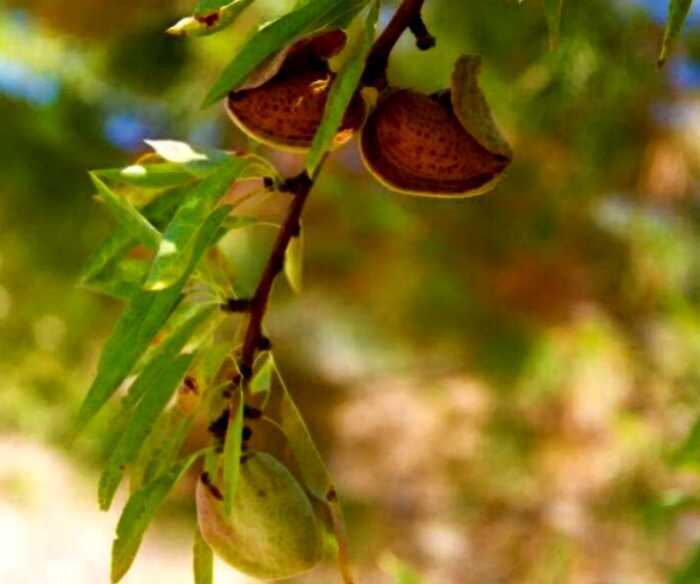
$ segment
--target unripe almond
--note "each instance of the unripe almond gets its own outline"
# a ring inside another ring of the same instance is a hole
[[[310,148],[315,134],[322,120],[327,100],[335,75],[330,69],[327,59],[339,52],[345,44],[345,35],[342,31],[334,30],[298,41],[269,62],[265,67],[255,73],[242,88],[229,94],[226,106],[230,117],[239,128],[255,140],[281,150],[305,151]],[[355,93],[334,143],[335,148],[346,143],[361,126],[366,114],[366,106],[360,94]]]
[[[197,484],[196,497],[198,521],[204,539],[216,554],[236,569],[253,577],[266,580],[276,580],[289,578],[309,570],[319,562],[322,556],[322,529],[306,494],[287,468],[271,455],[257,451],[241,464],[241,471],[230,517],[225,516],[222,504],[210,487],[201,481]]]
[[[433,196],[472,196],[484,193],[495,185],[512,158],[510,150],[495,128],[486,104],[476,85],[475,76],[478,72],[478,61],[467,73],[462,71],[473,62],[463,60],[458,63],[452,90],[429,96],[407,89],[390,92],[382,97],[363,128],[361,143],[361,152],[367,168],[388,188],[405,193]],[[455,102],[458,98],[460,104],[470,111],[456,111]]]

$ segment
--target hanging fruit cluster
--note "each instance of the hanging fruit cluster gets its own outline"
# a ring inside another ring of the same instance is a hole
[[[114,424],[117,437],[99,485],[100,506],[108,510],[123,479],[129,477],[132,493],[121,515],[112,552],[112,582],[118,582],[129,570],[149,521],[177,480],[194,465],[201,465],[196,490],[195,582],[210,584],[213,553],[241,572],[264,580],[288,579],[311,569],[329,552],[336,556],[344,583],[353,584],[343,518],[335,486],[304,421],[281,377],[262,326],[276,275],[283,271],[295,292],[301,287],[302,209],[328,153],[347,144],[355,135],[366,169],[390,190],[426,196],[459,197],[481,194],[494,187],[512,160],[512,151],[496,127],[478,81],[481,59],[467,56],[458,59],[449,89],[430,95],[388,84],[386,73],[390,52],[405,29],[413,32],[420,50],[429,50],[435,43],[420,15],[424,0],[404,0],[379,38],[375,39],[380,0],[318,0],[298,2],[294,10],[256,30],[211,89],[206,104],[223,101],[231,120],[253,140],[273,148],[306,154],[305,171],[284,180],[272,163],[257,154],[199,150],[181,142],[166,140],[147,141],[154,151],[126,168],[97,170],[90,174],[100,199],[119,220],[119,230],[102,244],[86,272],[83,284],[127,301],[127,306],[101,354],[97,375],[78,413],[78,428],[85,426],[132,375],[136,380],[129,386]],[[238,181],[253,179],[263,183],[249,198],[274,190],[293,195],[262,273],[250,299],[236,297],[235,270],[222,274],[216,248],[225,234],[257,220],[235,214],[238,201],[225,205],[227,192]],[[200,0],[193,14],[169,28],[170,34],[204,36],[228,27],[254,0]],[[188,457],[178,458],[192,428],[204,421],[210,432],[208,446]],[[348,25],[363,12],[364,26],[352,49],[346,49]],[[281,443],[266,443],[264,429],[274,428]],[[238,326],[235,339],[223,338],[233,322]],[[345,60],[336,71],[333,59],[342,53]],[[150,260],[143,260],[143,247],[151,250]],[[129,254],[142,245],[139,259]]]
[[[367,169],[386,187],[397,192],[429,196],[472,196],[484,193],[494,187],[512,160],[512,151],[496,127],[485,99],[479,87],[480,57],[463,56],[456,65],[450,89],[427,96],[411,89],[389,88],[383,90],[367,117],[368,106],[359,88],[354,94],[333,142],[333,147],[343,146],[357,131],[362,132],[359,141],[361,154]],[[342,30],[331,30],[297,41],[282,51],[238,89],[229,93],[226,104],[227,110],[233,122],[251,138],[277,149],[304,152],[310,149],[315,135],[323,119],[328,97],[336,75],[331,70],[327,60],[343,50],[347,38]]]

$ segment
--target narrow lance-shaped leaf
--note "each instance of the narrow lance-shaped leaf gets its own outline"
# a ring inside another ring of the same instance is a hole
[[[330,20],[326,26],[329,28],[340,28],[344,29],[348,27],[360,11],[368,5],[370,1],[376,1],[374,0],[349,0],[343,9],[337,11]]]
[[[145,363],[142,371],[136,381],[132,384],[122,402],[122,408],[128,414],[153,384],[157,383],[163,369],[167,368],[171,360],[179,354],[194,334],[198,330],[216,314],[216,308],[210,305],[195,305],[186,312],[182,320],[172,332],[151,354],[146,356],[149,360]]]
[[[175,465],[166,473],[131,496],[124,508],[117,526],[115,539],[112,549],[111,582],[115,583],[121,580],[131,566],[142,541],[144,533],[164,500],[175,484],[203,453],[199,451]]]
[[[545,0],[544,4],[549,34],[549,41],[550,49],[553,50],[557,48],[559,44],[560,34],[563,3],[564,0]]]
[[[198,526],[196,526],[195,531],[193,550],[193,567],[195,584],[213,584],[213,554],[211,549],[204,540]]]
[[[230,211],[230,207],[220,207],[209,216],[198,235],[197,242],[186,272],[181,277],[176,284],[165,290],[157,292],[143,291],[134,297],[118,321],[111,336],[106,343],[101,353],[97,374],[79,411],[76,422],[76,432],[80,431],[102,407],[114,393],[146,350],[158,331],[164,326],[172,312],[181,299],[181,293],[192,271],[217,235],[223,222]]]
[[[193,173],[186,170],[181,165],[165,162],[167,163],[141,164],[135,164],[122,168],[112,168],[93,170],[93,174],[102,179],[115,183],[120,183],[143,188],[150,188],[154,189],[180,186],[194,181],[196,177]]]
[[[328,495],[334,488],[332,479],[313,440],[306,424],[284,383],[278,370],[276,370],[283,388],[283,394],[280,406],[280,416],[281,426],[287,438],[290,447],[299,466],[300,471],[306,485],[310,492],[321,501],[328,501]]]
[[[208,106],[222,98],[230,91],[235,90],[245,82],[249,75],[267,59],[301,36],[322,28],[360,9],[365,4],[356,0],[316,0],[308,4],[303,5],[287,14],[263,26],[248,40],[212,87],[202,105]]]
[[[167,33],[174,35],[181,35],[204,36],[216,33],[233,24],[241,14],[254,0],[217,0],[207,3],[201,1],[194,15],[183,18],[174,25],[167,29]]]
[[[350,572],[350,562],[347,536],[343,516],[332,479],[313,440],[306,424],[290,394],[278,369],[274,367],[282,386],[283,393],[280,405],[280,422],[291,450],[298,465],[305,486],[311,494],[327,505],[331,516],[335,538],[338,545],[338,563],[344,582],[348,584],[353,582],[352,576]]]
[[[101,243],[97,247],[89,259],[80,279],[81,286],[121,298],[130,300],[140,287],[148,270],[148,264],[144,270],[142,265],[133,263],[128,266],[124,265],[125,255],[138,241],[127,229],[120,225],[116,230]],[[141,214],[153,225],[157,228],[168,223],[184,197],[184,189],[176,188],[162,192],[152,201],[140,209]]]
[[[267,393],[270,391],[272,379],[272,375],[274,368],[274,363],[272,355],[268,354],[264,359],[263,364],[259,367],[254,376],[251,380],[249,386],[250,393],[254,395],[261,393]]]
[[[149,269],[149,262],[128,258],[121,259],[117,258],[97,275],[87,280],[82,280],[81,284],[84,288],[119,299],[129,301],[140,292],[142,282]]]
[[[193,415],[186,415],[175,406],[168,409],[161,415],[144,444],[138,458],[131,466],[129,474],[129,483],[130,491],[134,492],[158,477],[174,463],[192,427],[193,421]]]
[[[195,8],[194,12],[195,16],[205,16],[212,13],[225,6],[231,4],[231,0],[199,0]]]
[[[366,60],[374,40],[379,10],[379,2],[375,0],[370,9],[365,22],[362,40],[336,77],[331,88],[325,110],[323,119],[315,135],[306,163],[307,172],[310,176],[314,176],[322,160],[331,147],[339,129],[346,111],[359,85],[365,66]]]
[[[162,290],[174,284],[187,268],[197,235],[205,219],[217,203],[227,192],[231,184],[244,169],[247,163],[244,159],[230,158],[230,164],[221,168],[215,173],[198,184],[180,206],[164,232],[155,258],[143,288],[150,290]]]
[[[690,11],[693,0],[669,0],[669,11],[667,23],[664,32],[661,49],[658,59],[658,65],[663,66],[667,59],[673,44],[679,35]]]
[[[100,507],[104,510],[108,509],[127,465],[135,461],[142,446],[165,407],[172,397],[191,364],[194,354],[186,354],[164,361],[157,383],[149,388],[131,417],[124,432],[112,453],[106,467],[101,476],[99,483],[99,499]]]
[[[237,487],[240,474],[240,461],[242,450],[242,442],[243,422],[244,400],[242,392],[239,392],[239,398],[235,410],[229,420],[226,436],[223,455],[223,507],[226,517],[230,516],[233,510],[233,503]]]
[[[90,177],[97,189],[102,199],[119,222],[131,235],[149,247],[154,248],[158,247],[161,238],[158,230],[154,227],[125,199],[119,196],[115,193],[98,177],[94,173],[90,173]]]
[[[128,420],[122,435],[112,450],[109,460],[100,478],[98,498],[101,508],[108,509],[121,480],[126,466],[134,463],[160,415],[180,383],[190,365],[194,355],[178,355],[192,336],[214,313],[214,307],[199,305],[194,307],[180,324],[154,352],[139,376],[130,388],[122,403],[122,416]],[[168,443],[175,438],[169,435]]]
[[[100,273],[104,270],[132,246],[134,241],[129,232],[125,229],[119,229],[106,238],[97,248],[88,260],[88,262],[82,273],[80,283],[85,286],[98,277]]]
[[[300,225],[299,234],[292,237],[286,250],[284,266],[285,275],[292,289],[298,293],[302,291],[303,279],[304,232]]]

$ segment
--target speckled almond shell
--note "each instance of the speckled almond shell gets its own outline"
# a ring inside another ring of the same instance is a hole
[[[430,97],[411,90],[398,90],[383,98],[369,117],[362,132],[361,151],[366,164],[373,174],[390,189],[411,194],[442,196],[472,196],[483,193],[494,186],[510,162],[510,158],[489,152],[474,139],[463,127],[454,113],[448,100]]]
[[[304,151],[310,148],[315,134],[322,120],[330,89],[335,76],[325,63],[316,63],[302,69],[289,71],[284,69],[276,76],[260,87],[230,93],[227,102],[227,111],[234,122],[248,135],[261,142],[281,150]],[[363,123],[366,113],[365,102],[359,94],[355,94],[347,111],[333,146],[339,146],[347,142]]]

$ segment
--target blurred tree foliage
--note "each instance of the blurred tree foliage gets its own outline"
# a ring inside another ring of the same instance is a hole
[[[354,529],[371,533],[358,550],[371,559],[389,545],[431,574],[458,582],[562,582],[562,574],[615,574],[623,581],[656,582],[683,558],[697,530],[697,448],[687,448],[674,457],[697,413],[700,376],[700,255],[697,175],[700,158],[700,32],[693,27],[665,70],[655,68],[661,27],[645,2],[598,0],[565,3],[560,50],[550,53],[541,2],[428,0],[425,20],[439,41],[434,53],[417,53],[406,37],[390,69],[394,84],[434,91],[447,85],[453,62],[462,53],[481,53],[485,61],[485,91],[516,153],[515,163],[496,192],[467,201],[422,200],[388,194],[365,175],[353,146],[335,154],[306,213],[308,287],[298,299],[279,288],[269,323],[304,408],[348,486]],[[143,150],[142,138],[167,136],[225,148],[245,143],[217,107],[201,112],[196,105],[251,26],[281,9],[282,2],[261,1],[232,31],[192,44],[160,34],[187,6],[161,0],[120,2],[25,0],[0,4],[0,117],[2,121],[0,210],[0,427],[60,441],[93,369],[97,348],[111,326],[113,304],[74,287],[81,264],[106,231],[109,218],[93,201],[85,169],[126,163]],[[428,517],[438,516],[468,542],[468,550],[421,544]],[[388,464],[394,433],[417,440],[423,463],[398,469]],[[391,411],[416,406],[416,425],[439,415],[441,434],[412,432]],[[473,424],[475,450],[455,453],[450,431],[461,432]],[[266,254],[270,237],[256,228],[236,242]],[[382,493],[382,489],[402,486],[391,477],[415,481],[414,491]],[[420,503],[436,489],[448,510]],[[99,427],[81,449],[104,444],[106,435]],[[445,419],[458,403],[467,409],[456,425]],[[364,473],[388,483],[368,487],[356,475]],[[392,544],[404,524],[414,535]],[[377,434],[343,425],[349,417]],[[468,557],[474,571],[464,575],[463,558]],[[471,390],[452,392],[455,379]],[[635,559],[628,565],[619,554],[630,552]],[[280,158],[291,170],[300,161]]]

